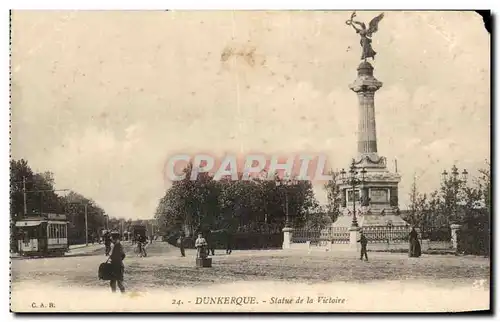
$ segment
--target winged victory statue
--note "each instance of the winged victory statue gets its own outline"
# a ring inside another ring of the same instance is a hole
[[[362,52],[361,59],[365,61],[369,58],[375,59],[376,52],[373,49],[371,44],[372,40],[371,38],[374,33],[378,31],[378,25],[384,16],[384,12],[374,18],[369,22],[369,27],[367,28],[365,23],[353,20],[356,16],[356,12],[353,12],[350,19],[346,21],[346,24],[353,27],[360,36],[361,37],[360,44],[362,48]]]

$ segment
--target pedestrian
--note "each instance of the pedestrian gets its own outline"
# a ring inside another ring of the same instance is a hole
[[[361,234],[359,241],[361,245],[361,249],[360,260],[363,260],[363,255],[365,256],[366,260],[367,261],[368,261],[367,250],[367,239],[363,233],[362,231]]]
[[[140,254],[142,247],[141,249],[140,240],[140,235],[138,234],[136,234],[134,238],[134,243],[137,244],[137,248],[139,251]]]
[[[138,235],[138,244],[140,257],[146,257],[147,255],[145,248],[147,244],[147,239],[145,235]]]
[[[413,226],[412,229],[409,235],[409,257],[420,257],[421,255],[421,248],[420,243],[418,239],[418,234]]]
[[[214,236],[212,235],[212,231],[209,229],[207,229],[205,234],[205,238],[208,245],[207,247],[208,249],[208,255],[212,254],[213,257],[215,252],[215,247]]]
[[[225,230],[226,248],[226,254],[228,254],[228,255],[232,253],[232,236],[230,231],[229,230]]]
[[[206,250],[208,246],[208,244],[205,238],[204,239],[202,233],[200,233],[199,232],[198,237],[195,242],[195,246],[197,249],[197,258],[205,259],[207,256],[208,255]]]
[[[112,243],[111,237],[109,233],[110,232],[106,232],[104,236],[105,252],[105,256],[109,256],[111,249],[111,241]]]
[[[123,247],[120,242],[120,235],[118,232],[114,232],[111,234],[111,238],[114,245],[111,254],[110,258],[112,267],[112,271],[110,283],[110,286],[113,293],[116,292],[116,285],[120,289],[121,293],[125,293],[125,288],[123,284],[124,276],[124,266],[123,261],[126,256],[124,252]]]
[[[180,237],[179,237],[177,242],[179,246],[182,258],[183,257],[185,257],[184,238],[185,239],[184,233],[182,230],[180,233]]]

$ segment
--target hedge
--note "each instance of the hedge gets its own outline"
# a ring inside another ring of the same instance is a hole
[[[231,243],[231,249],[235,250],[256,249],[266,249],[281,248],[283,241],[283,234],[279,233],[242,232],[238,232],[227,235],[226,233],[212,233],[207,241],[209,245],[213,243],[215,245],[214,249],[226,249],[228,235]],[[163,240],[176,247],[178,247],[177,242],[179,235],[178,233],[164,236]],[[184,237],[184,247],[187,249],[194,249],[195,240],[198,236]]]

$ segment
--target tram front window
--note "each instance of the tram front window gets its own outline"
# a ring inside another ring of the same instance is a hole
[[[29,243],[30,237],[31,237],[30,230],[31,229],[25,228],[19,230],[19,240],[21,240],[25,243]]]
[[[24,227],[20,229],[19,235],[19,239],[24,241],[24,243],[29,243],[30,239],[37,239],[39,235],[40,226],[35,226],[31,227]]]

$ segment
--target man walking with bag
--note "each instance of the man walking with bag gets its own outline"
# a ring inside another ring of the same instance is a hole
[[[124,266],[123,261],[125,257],[125,254],[123,250],[123,247],[120,242],[120,234],[117,232],[111,232],[111,238],[114,245],[111,254],[110,258],[112,266],[112,276],[110,281],[110,285],[112,292],[116,292],[117,283],[121,293],[125,293],[125,288],[123,284],[124,274]]]

